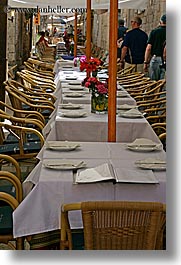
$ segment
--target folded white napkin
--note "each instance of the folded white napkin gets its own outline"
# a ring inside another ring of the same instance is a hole
[[[62,111],[61,116],[72,118],[85,117],[87,114],[87,112],[75,111],[66,111],[68,112],[63,112]]]
[[[69,148],[76,147],[80,147],[80,144],[75,142],[63,141],[47,141],[46,144],[46,146],[50,148],[53,147],[60,147],[64,148],[62,147]]]
[[[137,108],[137,106],[125,104],[121,105],[118,105],[117,108],[118,109],[126,110],[135,109]]]
[[[81,168],[85,166],[86,164],[85,165],[84,161],[76,160],[60,159],[45,159],[43,162],[44,166],[49,168],[62,169],[72,169]]]
[[[136,139],[131,143],[128,144],[128,146],[133,147],[137,146],[140,147],[145,147],[143,146],[148,147],[154,147],[158,144],[149,139],[145,138],[138,138]]]
[[[120,97],[124,97],[128,95],[129,94],[125,91],[117,91],[117,96]]]
[[[131,109],[127,111],[126,114],[135,115],[142,115],[142,114],[139,110],[135,109]]]

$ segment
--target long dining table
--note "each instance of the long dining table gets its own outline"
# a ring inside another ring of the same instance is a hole
[[[117,115],[116,119],[117,131],[117,142],[112,143],[107,141],[107,129],[108,119],[107,114],[102,115],[91,113],[90,104],[90,96],[87,92],[87,102],[83,101],[79,102],[72,98],[72,103],[81,104],[80,111],[87,112],[84,117],[75,118],[62,115],[66,110],[62,109],[62,104],[65,104],[65,100],[71,101],[71,97],[66,97],[68,80],[66,74],[62,73],[65,69],[60,61],[56,66],[56,72],[55,83],[57,87],[54,94],[57,98],[56,107],[43,131],[46,141],[44,145],[37,156],[39,162],[32,171],[23,183],[24,199],[13,213],[13,233],[15,237],[31,235],[60,229],[61,225],[60,212],[61,214],[61,205],[65,203],[94,200],[114,200],[143,201],[166,202],[166,169],[159,170],[145,169],[138,167],[137,160],[151,159],[166,160],[166,155],[158,138],[145,118],[124,118]],[[90,183],[75,183],[75,176],[81,172],[88,169],[93,169],[98,166],[106,164],[111,165],[115,176],[119,177],[119,182],[107,181],[101,181]],[[153,141],[160,146],[158,149],[147,152],[136,150],[130,150],[127,144],[132,142],[138,138],[146,138]],[[75,149],[66,151],[51,149],[46,145],[52,140],[55,144],[59,141],[72,141],[80,146]],[[63,159],[75,163],[83,162],[85,167],[74,170],[72,168],[64,169],[47,167],[48,162],[58,163]],[[72,213],[71,222],[73,228],[82,228],[82,223],[80,214]],[[74,71],[73,75],[77,75],[77,80],[81,80],[86,76],[78,71]],[[134,99],[128,96],[126,100],[128,100],[127,104],[136,105]],[[119,98],[118,104],[125,104],[125,98]],[[144,181],[138,178],[144,175]],[[157,181],[150,181],[150,177]]]
[[[43,134],[47,140],[68,140],[77,141],[106,142],[108,138],[108,115],[106,114],[102,115],[91,113],[91,95],[87,89],[83,88],[79,91],[71,89],[75,86],[70,83],[78,82],[79,86],[85,77],[85,73],[79,71],[71,66],[71,68],[59,69],[56,75],[55,79],[57,86],[57,88],[54,94],[57,95],[56,108],[52,114],[48,123],[43,130]],[[116,123],[116,138],[117,142],[131,142],[140,137],[145,137],[157,142],[159,142],[159,139],[145,118],[129,118],[121,117],[117,114],[121,111],[117,110]],[[118,85],[117,98],[117,108],[121,105],[128,104],[126,105],[136,106],[136,102],[122,87]],[[61,115],[69,110],[62,109],[61,104],[68,104],[68,103],[80,105],[80,109],[77,111],[86,112],[86,116],[82,117],[66,117]],[[107,74],[103,72],[98,75],[107,78]],[[118,93],[126,93],[126,96],[124,95],[120,97]],[[72,76],[76,78],[76,80],[71,80]]]
[[[60,213],[61,205],[65,203],[94,200],[118,200],[141,201],[147,201],[166,202],[166,170],[153,171],[149,169],[143,169],[138,167],[134,161],[150,158],[166,160],[166,155],[162,148],[158,150],[150,152],[140,152],[129,150],[126,143],[90,142],[78,142],[81,146],[71,151],[52,150],[47,147],[46,143],[38,155],[39,162],[22,185],[26,196],[22,202],[13,213],[13,225],[15,237],[35,234],[55,230],[60,228]],[[74,171],[71,169],[66,170],[47,168],[47,162],[65,159],[73,161],[82,161],[86,163],[85,168],[78,169],[77,173],[88,168],[93,168],[106,163],[111,164],[117,175],[124,180],[115,184],[111,181],[102,181],[93,183],[75,184],[74,179]],[[148,180],[151,172],[158,182],[152,183],[146,181],[140,182],[133,178],[143,174]],[[82,227],[80,214],[72,216],[72,227],[77,228]],[[125,173],[130,175],[132,180],[124,181]]]
[[[87,114],[85,116],[76,118],[72,117],[66,117],[62,115],[68,110],[63,110],[59,104],[57,109],[53,116],[43,130],[43,133],[47,140],[60,140],[83,141],[97,141],[106,142],[107,140],[108,131],[107,127],[108,121],[108,114],[102,114],[104,115],[99,114],[91,113],[90,104],[83,104],[82,107],[81,112],[85,112]],[[154,141],[159,142],[158,138],[151,126],[148,122],[144,117],[140,118],[130,118],[120,117],[118,114],[116,118],[117,136],[117,142],[130,142],[134,141],[137,137],[144,138],[148,138]]]

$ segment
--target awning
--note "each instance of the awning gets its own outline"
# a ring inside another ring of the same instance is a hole
[[[37,6],[40,8],[45,8],[54,9],[53,14],[57,6],[60,12],[63,8],[68,8],[72,9],[73,8],[86,8],[86,0],[75,0],[71,1],[63,0],[51,0],[53,1],[47,0],[9,0],[8,3],[10,7],[16,8],[20,7],[21,8],[37,8]],[[147,4],[148,0],[118,0],[118,8],[121,9],[143,9],[147,8]],[[92,9],[109,9],[110,4],[110,0],[92,0],[91,5]]]

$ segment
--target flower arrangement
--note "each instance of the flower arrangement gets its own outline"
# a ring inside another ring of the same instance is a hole
[[[101,60],[97,58],[92,58],[92,56],[90,60],[85,59],[87,58],[86,57],[85,55],[83,59],[83,57],[80,58],[80,71],[86,70],[86,71],[90,73],[91,72],[97,71],[98,67],[102,64],[102,61]]]
[[[108,107],[108,82],[100,82],[97,78],[93,77],[88,77],[83,80],[82,85],[88,88],[92,92],[91,103],[91,112],[97,113],[107,113]]]
[[[108,93],[108,83],[106,82],[100,82],[97,78],[93,77],[87,77],[89,78],[85,78],[82,83],[82,86],[84,86],[90,89],[88,90],[90,91],[94,94],[100,95],[104,94],[107,95]]]

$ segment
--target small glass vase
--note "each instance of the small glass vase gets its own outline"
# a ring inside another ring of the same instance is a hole
[[[107,114],[108,110],[108,96],[104,94],[99,95],[95,94],[92,93],[91,100],[91,111],[92,113],[101,114]]]

